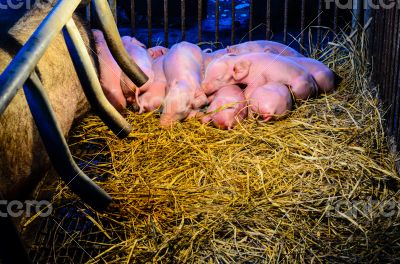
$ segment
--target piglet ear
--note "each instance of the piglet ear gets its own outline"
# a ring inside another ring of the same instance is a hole
[[[264,53],[278,54],[279,53],[275,51],[277,50],[275,50],[270,47],[266,47],[264,50]]]
[[[161,50],[162,55],[164,55],[170,50],[168,48],[162,47]]]
[[[147,50],[149,55],[150,55],[151,58],[155,59],[155,52],[151,49],[149,49]]]
[[[236,49],[230,46],[227,46],[226,51],[227,49],[227,54],[230,54],[237,55],[237,53],[238,53]]]
[[[124,36],[122,37],[121,38],[121,39],[124,45],[126,45],[130,43],[131,41],[131,37],[129,36]]]
[[[235,81],[239,81],[243,79],[248,76],[251,63],[251,62],[247,60],[243,60],[236,63],[233,68],[233,77]]]
[[[131,39],[131,43],[132,43],[139,46],[143,48],[146,48],[146,45],[136,39],[137,38],[132,37]]]

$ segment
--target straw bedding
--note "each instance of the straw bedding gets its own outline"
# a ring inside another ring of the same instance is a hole
[[[127,139],[118,140],[96,116],[89,116],[77,127],[71,139],[71,147],[75,156],[89,175],[96,175],[98,184],[113,196],[115,201],[110,212],[95,213],[90,219],[109,240],[104,251],[90,259],[88,263],[142,263],[146,262],[203,263],[327,262],[366,262],[399,260],[399,208],[400,195],[398,191],[399,178],[396,172],[395,157],[388,150],[382,126],[381,110],[370,86],[365,37],[362,32],[359,41],[341,36],[323,50],[312,49],[312,54],[336,70],[344,79],[336,92],[297,105],[287,118],[266,124],[256,120],[247,120],[232,131],[222,131],[193,120],[178,124],[171,130],[160,130],[157,114],[138,115],[132,112],[125,116],[135,129]],[[78,199],[61,182],[57,189],[61,192],[54,204]]]

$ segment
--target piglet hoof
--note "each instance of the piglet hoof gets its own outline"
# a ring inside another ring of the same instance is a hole
[[[177,122],[174,119],[167,115],[163,114],[162,116],[161,114],[160,122],[159,126],[164,129],[168,129],[172,128],[172,126]]]

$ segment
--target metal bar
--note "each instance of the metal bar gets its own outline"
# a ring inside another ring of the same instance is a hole
[[[129,55],[125,49],[119,34],[117,26],[114,21],[109,7],[105,0],[92,0],[93,5],[97,15],[99,19],[99,22],[108,46],[114,58],[123,71],[132,81],[137,87],[141,87],[143,85],[148,81],[148,77],[144,73],[130,58]]]
[[[253,38],[253,31],[252,33],[253,27],[253,23],[254,7],[254,1],[252,0],[250,0],[249,5],[250,3],[249,14],[249,40],[250,42]]]
[[[147,19],[148,37],[148,48],[152,47],[152,4],[151,0],[147,0]]]
[[[131,0],[131,7],[130,5],[131,11],[131,16],[130,14],[131,20],[131,27],[132,35],[135,35],[136,31],[136,17],[135,13],[136,11],[135,4],[135,0]]]
[[[131,126],[109,102],[106,98],[103,92],[94,67],[91,60],[84,43],[72,18],[66,25],[63,31],[65,40],[77,73],[85,93],[92,107],[103,121],[119,138],[126,138],[132,130]]]
[[[86,22],[87,20],[90,25],[91,21],[91,6],[90,2],[86,5],[85,10],[85,12]]]
[[[117,24],[117,0],[108,0],[110,8],[116,24]]]
[[[336,35],[338,32],[338,8],[337,4],[334,4],[334,13],[333,26],[333,30]]]
[[[0,76],[0,115],[2,114],[17,92],[27,79],[43,55],[49,45],[67,21],[71,18],[74,11],[80,3],[80,0],[63,0],[58,2],[28,40],[21,50],[17,54]]]
[[[301,31],[300,36],[300,40],[301,50],[302,54],[304,54],[305,40],[305,6],[305,0],[302,0],[301,3],[301,24],[300,29]]]
[[[235,12],[236,14],[235,6],[236,8],[235,0],[231,0],[231,23],[232,21],[231,26],[231,45],[234,45],[235,43],[235,21],[236,16]]]
[[[283,36],[283,40],[284,44],[287,44],[288,28],[288,0],[285,0],[284,3],[284,25]]]
[[[220,17],[219,4],[219,0],[216,0],[215,3],[215,42],[219,43],[219,21]]]
[[[397,10],[394,8],[392,8],[391,11],[393,14],[392,22],[391,23],[392,31],[390,35],[392,41],[390,49],[391,54],[392,54],[390,66],[391,75],[389,79],[388,85],[390,88],[390,97],[392,102],[391,105],[390,117],[391,129],[394,135],[397,130],[397,121],[395,117],[396,109],[400,106],[396,100],[396,83],[398,80],[398,62],[397,58],[398,54],[397,55],[398,38],[397,40],[398,32],[398,26],[399,22],[398,18],[399,18]]]
[[[185,41],[186,39],[186,5],[185,0],[181,0],[181,29],[182,37],[182,41]]]
[[[383,54],[382,67],[379,69],[382,69],[385,74],[385,77],[382,76],[382,82],[383,93],[385,100],[386,106],[390,108],[390,96],[388,92],[388,88],[386,84],[387,79],[386,75],[390,69],[388,69],[388,62],[391,58],[392,55],[389,52],[388,48],[390,40],[389,29],[388,27],[384,32],[383,35],[383,45],[382,56]],[[387,19],[385,24],[389,24],[391,22],[390,20],[390,16],[386,10],[384,10],[384,15]],[[385,117],[387,117],[388,113],[387,111]]]
[[[164,0],[164,37],[165,47],[167,47],[167,49],[169,45],[169,41],[168,26],[169,21],[168,18],[168,0]]]
[[[75,193],[85,202],[96,210],[105,210],[113,199],[81,171],[74,161],[70,152],[68,146],[55,117],[41,83],[38,77],[33,73],[24,85],[24,90],[26,98],[34,120],[51,161],[57,172],[71,190]]]
[[[382,69],[382,64],[383,58],[382,53],[384,40],[383,42],[383,36],[384,26],[386,21],[385,20],[386,17],[383,14],[383,10],[381,9],[379,9],[380,16],[379,23],[380,23],[379,27],[378,38],[377,37],[378,45],[378,54],[376,58],[377,58],[377,67],[380,69]],[[382,89],[379,89],[379,92],[383,101],[386,100],[383,95]],[[382,76],[380,73],[379,76],[378,80],[381,85],[382,78]]]
[[[321,27],[320,29],[322,22],[322,18],[321,11],[322,13],[323,0],[319,0],[318,6],[318,10],[317,29],[317,49],[319,49],[321,45]]]
[[[400,25],[399,27],[400,19],[400,14],[398,10],[396,13],[397,20],[395,23],[396,27],[394,36],[396,39],[394,57],[394,71],[396,75],[394,79],[392,84],[394,88],[395,93],[394,94],[394,101],[396,102],[395,109],[393,116],[394,122],[394,132],[396,136],[396,142],[398,142],[399,138],[399,130],[400,126],[399,124],[400,110],[400,106],[399,102],[400,98],[400,68],[398,63],[400,55]],[[396,6],[396,10],[398,7],[400,6]]]
[[[202,14],[203,12],[202,3],[203,5],[202,0],[198,0],[198,41],[199,43],[202,42]]]
[[[394,88],[391,84],[395,74],[394,67],[393,63],[399,63],[396,61],[394,61],[394,47],[395,39],[394,35],[395,23],[394,23],[396,18],[395,15],[395,9],[393,8],[385,11],[389,16],[388,27],[386,32],[386,36],[388,39],[388,43],[386,48],[386,52],[387,56],[386,63],[385,78],[385,88],[387,91],[387,95],[389,102],[388,106],[390,107],[388,112],[389,116],[387,119],[388,123],[388,129],[393,135],[393,128],[394,122],[393,118],[394,112],[394,108],[396,104],[393,99],[395,98],[394,94],[395,94]]]
[[[271,39],[272,32],[271,29],[271,0],[267,0],[266,7],[266,38],[267,40]]]
[[[361,12],[362,8],[363,0],[353,0],[352,3],[353,6],[352,7],[353,14],[352,25],[352,30],[355,30],[358,26],[361,20]]]
[[[379,64],[379,49],[380,45],[379,38],[380,40],[379,35],[381,31],[381,27],[380,29],[381,24],[381,20],[375,18],[379,17],[381,11],[379,10],[381,9],[376,9],[378,10],[374,10],[374,18],[375,16],[374,23],[374,36],[375,36],[373,40],[373,58],[374,68],[377,69],[376,68]],[[373,78],[377,83],[378,81],[378,76],[376,70],[374,70],[372,73],[373,74]]]

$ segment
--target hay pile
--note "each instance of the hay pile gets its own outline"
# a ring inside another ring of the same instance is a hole
[[[133,125],[134,131],[126,140],[118,140],[96,116],[88,116],[76,130],[71,144],[75,157],[81,161],[86,173],[99,176],[98,184],[113,196],[115,203],[109,213],[97,213],[91,218],[100,233],[104,233],[109,239],[103,252],[89,260],[89,263],[142,263],[147,262],[204,263],[325,262],[355,262],[393,260],[400,257],[399,201],[400,197],[398,190],[399,178],[396,173],[394,157],[389,153],[384,135],[378,102],[369,90],[369,72],[364,39],[363,35],[358,42],[342,36],[322,50],[314,50],[314,54],[334,69],[345,79],[336,93],[310,100],[300,105],[284,120],[264,124],[256,120],[247,120],[233,131],[224,131],[192,121],[179,124],[169,131],[160,129],[158,116],[150,114],[145,115],[127,114],[127,120]],[[57,200],[64,202],[77,199],[64,188]],[[96,148],[93,154],[81,150]]]

